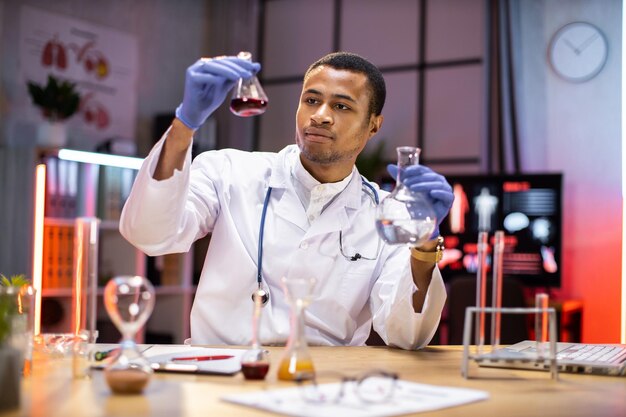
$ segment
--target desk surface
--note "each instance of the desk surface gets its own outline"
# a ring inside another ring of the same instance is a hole
[[[382,347],[312,347],[311,352],[317,370],[337,370],[353,374],[369,368],[381,368],[397,372],[402,379],[428,384],[484,390],[490,392],[490,400],[418,415],[423,416],[564,416],[626,416],[626,378],[567,374],[561,374],[559,381],[550,380],[548,372],[520,371],[480,368],[472,364],[470,370],[471,379],[465,380],[460,375],[462,351],[458,346],[434,346],[418,351],[406,351]],[[111,394],[101,371],[95,371],[91,379],[72,380],[70,359],[35,360],[32,375],[24,380],[21,410],[3,414],[9,416],[27,415],[38,416],[149,416],[153,415],[176,416],[269,416],[267,412],[220,401],[220,396],[233,393],[276,388],[291,387],[292,383],[277,381],[276,372],[283,348],[270,348],[272,364],[266,381],[246,381],[240,373],[233,377],[157,373],[141,396],[117,396]]]

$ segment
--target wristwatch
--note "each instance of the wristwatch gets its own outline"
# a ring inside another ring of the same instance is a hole
[[[437,245],[433,251],[424,251],[417,248],[411,248],[411,256],[419,261],[437,263],[442,259],[444,250],[444,240],[442,236],[437,236]]]

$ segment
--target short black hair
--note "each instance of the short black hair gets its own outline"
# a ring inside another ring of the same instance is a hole
[[[326,55],[310,65],[304,76],[304,81],[307,80],[312,70],[323,65],[331,67],[340,70],[346,70],[363,74],[366,76],[371,92],[369,107],[370,114],[380,115],[384,105],[386,97],[386,88],[385,81],[381,72],[376,66],[366,59],[359,55],[347,52],[335,52]]]

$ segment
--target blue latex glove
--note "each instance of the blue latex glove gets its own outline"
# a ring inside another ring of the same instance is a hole
[[[454,196],[452,188],[443,176],[435,172],[431,168],[421,165],[407,167],[404,172],[402,183],[412,191],[422,193],[430,202],[436,214],[437,224],[434,232],[431,238],[436,238],[439,234],[439,226],[443,220],[448,214],[454,200]],[[387,166],[388,173],[394,178],[397,178],[398,167],[394,163]]]
[[[184,94],[183,100],[176,110],[176,117],[191,129],[198,129],[206,120],[222,103],[229,92],[240,78],[248,79],[255,75],[260,69],[260,64],[234,57],[222,57],[211,59],[203,58],[197,61],[187,69],[186,74]]]

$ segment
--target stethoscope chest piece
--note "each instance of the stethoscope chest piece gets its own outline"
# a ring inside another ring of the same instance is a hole
[[[264,290],[263,288],[259,287],[258,289],[253,292],[251,297],[253,302],[255,301],[255,295],[257,295],[258,294],[261,298],[261,306],[263,307],[268,303],[269,299],[269,292]]]

